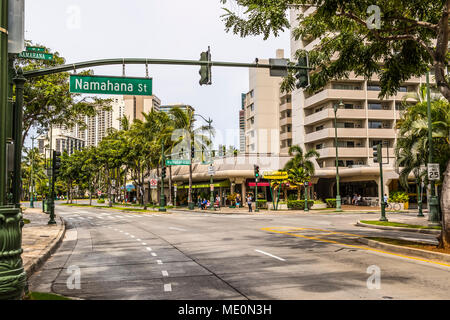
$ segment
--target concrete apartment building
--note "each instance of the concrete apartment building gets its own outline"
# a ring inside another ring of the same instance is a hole
[[[244,92],[241,96],[241,110],[239,110],[239,150],[241,153],[245,153],[245,103],[246,95]]]
[[[143,113],[147,113],[153,110],[160,111],[161,101],[157,96],[153,95],[151,96],[123,96],[124,104],[124,115],[129,119],[131,124],[135,119],[143,120]]]
[[[273,154],[280,154],[280,147],[287,144],[292,135],[291,128],[291,124],[286,117],[282,118],[280,114],[280,101],[287,101],[287,95],[281,96],[280,89],[282,77],[271,77],[268,69],[249,68],[249,91],[246,95],[245,100],[245,153],[251,153],[264,154],[268,153]],[[279,49],[276,53],[277,58],[284,58],[284,50]],[[281,103],[284,116],[288,107],[288,103]],[[269,63],[269,60],[260,60],[260,63]],[[280,139],[286,140],[281,144]]]
[[[401,101],[410,92],[417,92],[420,85],[425,79],[414,78],[405,82],[395,96],[389,96],[382,100],[377,97],[380,92],[379,79],[375,77],[368,81],[351,73],[349,78],[330,82],[320,91],[313,94],[308,94],[302,89],[292,92],[292,118],[293,130],[292,143],[297,144],[307,150],[314,148],[319,152],[320,158],[317,162],[316,173],[313,180],[314,189],[321,198],[334,197],[336,193],[335,178],[336,174],[335,163],[336,152],[335,147],[334,105],[338,105],[342,99],[343,107],[337,110],[337,126],[340,184],[340,193],[344,201],[355,192],[365,197],[380,197],[378,185],[380,184],[379,165],[373,162],[372,153],[372,145],[383,143],[383,162],[390,162],[384,166],[384,182],[385,193],[398,187],[398,176],[394,169],[394,147],[397,137],[397,133],[395,129],[396,122],[400,117]],[[319,43],[319,39],[300,39],[296,41],[291,37],[291,60],[295,60],[294,54],[297,49],[311,50],[315,45]],[[298,10],[291,10],[291,26],[298,25],[297,18]],[[306,8],[301,11],[306,15],[313,13],[315,8]]]
[[[181,103],[177,103],[177,104],[164,105],[160,106],[159,110],[163,112],[164,112],[168,113],[172,108],[177,107],[184,111],[189,110],[195,111],[195,110],[192,106]]]

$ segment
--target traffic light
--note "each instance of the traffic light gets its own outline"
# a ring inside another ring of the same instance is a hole
[[[162,168],[162,174],[161,175],[163,179],[166,178],[166,168],[164,165]]]
[[[59,175],[61,166],[61,152],[55,151],[53,149],[53,162],[52,164],[53,174],[55,177]]]
[[[382,161],[382,149],[381,144],[378,144],[373,146],[373,159],[374,163],[381,163]]]
[[[208,63],[208,65],[202,65],[200,69],[199,73],[201,77],[200,82],[199,80],[200,85],[211,85],[212,81],[211,77],[211,67]],[[211,56],[210,49],[208,46],[208,50],[206,52],[202,52],[201,54],[200,61],[205,61],[210,62],[211,60]]]
[[[309,70],[307,69],[298,69],[296,72],[295,76],[297,80],[296,85],[296,89],[305,88],[309,86]],[[308,56],[303,56],[305,57],[300,57],[296,66],[301,67],[308,67]]]
[[[260,174],[259,176],[259,167],[258,165],[254,165],[254,172],[255,178],[259,178]]]
[[[194,159],[195,157],[195,149],[193,145],[191,148],[191,159]]]

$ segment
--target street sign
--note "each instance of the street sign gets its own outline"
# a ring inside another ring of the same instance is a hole
[[[210,191],[214,191],[214,184],[210,184]]]
[[[26,51],[39,52],[43,52],[41,53],[45,52],[45,48],[41,47],[31,47],[27,46],[26,49]]]
[[[439,164],[435,163],[429,163],[428,166],[428,179],[431,180],[439,180],[440,178]]]
[[[263,173],[263,177],[264,179],[275,180],[283,180],[288,178],[288,173],[285,171],[277,171],[267,172],[267,171]]]
[[[209,166],[208,169],[208,175],[213,176],[215,175],[215,167],[213,166]]]
[[[107,94],[116,95],[141,95],[152,96],[152,78],[137,78],[123,77],[101,76],[70,75],[70,92],[75,93]]]
[[[29,51],[24,51],[20,53],[19,53],[18,57],[21,58],[31,59],[46,60],[50,61],[53,60],[53,55],[51,54],[41,52]]]
[[[157,185],[158,185],[157,179],[150,179],[150,185],[151,189],[157,189]]]
[[[191,163],[192,162],[188,159],[169,159],[165,161],[166,166],[173,165],[190,165]]]

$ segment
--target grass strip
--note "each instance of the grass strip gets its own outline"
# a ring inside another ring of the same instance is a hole
[[[362,220],[361,222],[365,224],[376,225],[382,226],[399,227],[409,228],[420,229],[431,229],[440,230],[443,228],[440,226],[434,226],[428,227],[430,226],[414,225],[402,223],[381,221],[376,221]]]
[[[29,294],[24,297],[24,300],[72,300],[72,299],[59,295],[47,293],[34,292],[30,292]]]

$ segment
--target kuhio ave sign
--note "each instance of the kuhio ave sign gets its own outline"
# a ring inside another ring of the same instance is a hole
[[[152,78],[137,78],[121,77],[99,76],[93,76],[71,75],[70,78],[70,92],[75,93],[89,93],[100,94],[123,95],[152,95]]]

